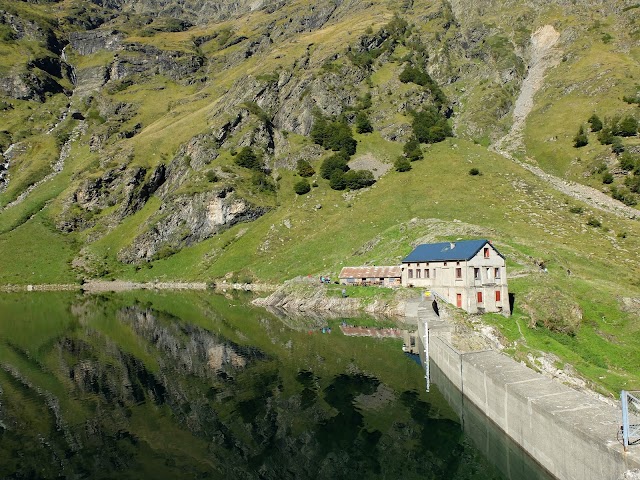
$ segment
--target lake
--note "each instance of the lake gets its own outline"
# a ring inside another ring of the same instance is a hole
[[[550,479],[498,431],[492,432],[454,401],[443,378],[429,393],[425,392],[424,369],[401,351],[402,340],[347,337],[340,332],[340,323],[386,327],[387,323],[368,318],[349,319],[287,318],[250,306],[246,295],[221,296],[206,292],[132,292],[102,295],[33,292],[0,295],[0,478],[14,479],[65,478],[324,479],[346,478],[495,479]]]

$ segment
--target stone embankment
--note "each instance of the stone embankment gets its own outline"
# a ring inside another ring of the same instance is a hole
[[[400,300],[388,301],[380,300],[370,301],[360,298],[345,298],[328,296],[326,288],[321,285],[312,286],[308,285],[303,289],[292,288],[291,284],[287,283],[267,297],[254,300],[253,304],[258,306],[275,308],[293,313],[310,312],[325,312],[332,314],[354,315],[360,313],[364,313],[394,317],[404,317],[404,302]]]
[[[465,400],[472,403],[555,477],[561,480],[616,480],[640,467],[640,449],[632,450],[625,454],[617,436],[621,419],[620,409],[544,376],[494,350],[467,351],[454,347],[452,339],[453,327],[435,314],[429,300],[424,302],[407,304],[407,316],[417,321],[420,337],[424,339],[425,321],[429,328],[429,358],[455,386]],[[443,304],[438,310],[447,312]]]

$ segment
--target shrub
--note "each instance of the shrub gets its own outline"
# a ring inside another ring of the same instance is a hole
[[[348,189],[353,190],[364,188],[376,183],[372,172],[368,170],[351,170],[344,173],[343,178]]]
[[[635,195],[628,190],[623,188],[619,189],[615,187],[611,187],[611,197],[623,203],[628,206],[635,206],[637,203],[637,199]]]
[[[336,168],[331,174],[330,179],[330,187],[335,190],[344,190],[346,187],[346,182],[344,176],[344,172]]]
[[[262,170],[262,165],[260,161],[257,156],[250,147],[245,147],[235,156],[234,162],[238,165],[245,168],[256,170]]]
[[[412,167],[409,159],[402,157],[398,157],[394,163],[395,170],[399,172],[405,172],[411,170]]]
[[[614,179],[613,175],[608,170],[603,173],[603,175],[602,180],[603,184],[609,184],[613,183]]]
[[[422,143],[437,143],[444,140],[445,138],[453,136],[451,129],[446,119],[436,108],[431,106],[420,112],[414,112],[413,128],[414,134],[418,141]]]
[[[260,191],[271,192],[275,192],[277,188],[275,181],[270,177],[261,171],[257,171],[253,173],[251,180],[252,184],[258,187]]]
[[[348,157],[344,152],[340,152],[325,159],[322,163],[320,169],[320,173],[321,177],[326,179],[330,179],[334,171],[338,170],[342,172],[345,172],[349,170],[347,163],[348,161]]]
[[[469,170],[469,175],[473,176],[477,176],[480,175],[481,171],[477,168],[474,167]]]
[[[578,132],[574,138],[574,146],[575,148],[579,148],[587,145],[588,143],[588,139],[583,126],[580,126]]]
[[[640,175],[635,175],[629,176],[625,179],[625,184],[629,189],[632,192],[636,193],[640,193]]]
[[[404,145],[403,150],[404,154],[409,161],[415,161],[420,160],[424,157],[422,151],[420,147],[420,143],[415,136],[410,138],[408,142]]]
[[[598,228],[602,226],[602,224],[600,220],[594,217],[589,217],[589,218],[586,224],[589,226],[596,228]]]
[[[311,165],[307,160],[301,159],[297,161],[297,170],[298,174],[302,177],[310,177],[314,175],[315,171]]]
[[[588,120],[589,125],[590,123],[590,128],[592,132],[598,132],[603,129],[603,124],[599,117],[594,113]]]
[[[615,130],[613,133],[624,137],[633,136],[637,135],[638,129],[638,121],[634,117],[629,115],[617,122]]]
[[[629,152],[625,152],[619,157],[620,166],[622,169],[628,172],[633,170],[637,167],[638,163],[638,159],[633,155]]]
[[[624,145],[619,137],[614,137],[611,144],[612,152],[613,153],[617,155],[622,154],[625,150],[625,149]]]
[[[317,112],[316,114],[314,124],[311,130],[310,135],[315,143],[333,151],[343,151],[350,156],[354,154],[357,146],[357,142],[353,137],[352,131],[348,124],[343,121],[330,121]]]
[[[299,195],[303,195],[307,193],[311,190],[311,187],[309,183],[306,179],[301,179],[301,180],[295,183],[294,185],[294,189],[295,193]]]
[[[205,175],[208,181],[212,183],[219,181],[219,178],[215,170],[208,170]]]
[[[603,145],[609,145],[613,142],[614,138],[614,136],[609,126],[603,126],[603,127],[598,133],[598,138],[599,142]]]
[[[581,206],[572,206],[569,208],[569,212],[576,214],[582,214],[584,210]]]
[[[356,131],[361,134],[365,133],[369,133],[373,132],[373,127],[369,120],[368,115],[363,111],[359,111],[356,117]]]

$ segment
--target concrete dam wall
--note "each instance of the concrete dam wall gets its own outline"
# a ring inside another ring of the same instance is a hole
[[[451,345],[451,327],[436,316],[429,300],[416,305],[412,313],[409,306],[407,314],[417,318],[420,337],[424,339],[424,321],[429,323],[429,355],[431,360],[461,393],[464,398],[472,403],[555,477],[562,480],[617,480],[628,470],[640,468],[640,448],[634,447],[626,454],[616,436],[621,423],[621,410],[585,393],[579,392],[535,372],[527,367],[496,351],[460,352]]]

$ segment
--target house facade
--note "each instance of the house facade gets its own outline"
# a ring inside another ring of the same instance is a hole
[[[343,267],[339,275],[339,280],[341,284],[348,285],[375,285],[389,287],[397,287],[401,285],[402,266],[364,266],[362,267]]]
[[[418,245],[402,262],[402,286],[425,288],[442,296],[450,303],[470,313],[499,312],[510,313],[505,257],[487,240],[468,240],[464,241]]]

